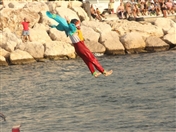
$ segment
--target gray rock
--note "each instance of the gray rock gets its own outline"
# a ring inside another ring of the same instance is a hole
[[[72,19],[78,19],[79,21],[79,18],[77,14],[75,14],[77,13],[72,10],[66,7],[56,7],[55,11],[56,9],[56,14],[59,14],[61,17],[65,18],[65,16],[69,17],[70,21]]]
[[[146,45],[145,42],[140,34],[141,33],[135,32],[131,32],[129,33],[128,33],[121,37],[120,38],[121,43],[124,45],[126,52],[130,54],[132,53],[136,53],[145,52],[144,49]]]
[[[163,40],[159,38],[154,36],[151,36],[147,38],[146,41],[146,48],[144,48],[148,51],[152,52],[165,51],[169,49],[169,45],[163,41]]]
[[[157,18],[155,22],[154,21],[154,25],[156,25],[158,27],[162,28],[165,34],[167,34],[168,31],[173,28],[176,29],[176,23],[172,20],[168,18]]]
[[[10,59],[9,57],[10,61],[10,64],[16,65],[27,64],[36,62],[36,61],[28,52],[17,49],[17,50],[14,51],[10,53]]]
[[[119,37],[117,33],[113,31],[110,31],[106,34],[104,34],[103,32],[102,37],[104,41],[100,42],[105,46],[106,50],[106,54],[116,55],[117,54],[125,54],[125,49],[123,45],[119,40]]]
[[[168,34],[163,37],[163,41],[164,40],[169,44],[175,45],[176,47],[176,32],[175,34],[171,33],[172,34]]]
[[[56,28],[50,28],[48,32],[50,37],[52,41],[61,41],[69,43],[71,43],[71,42],[70,38],[66,36],[65,32],[58,31]]]
[[[106,50],[106,49],[103,45],[98,42],[94,41],[86,40],[85,43],[85,45],[89,48],[91,52],[96,53],[103,53],[104,54]]]
[[[64,42],[58,41],[51,41],[44,44],[45,49],[45,53],[44,54],[45,58],[52,59],[50,60],[65,59],[74,58],[76,57],[74,47],[70,44]]]
[[[8,62],[7,64],[5,57],[0,55],[0,66],[8,66]]]
[[[18,49],[28,52],[35,60],[39,60],[44,58],[44,47],[42,43],[38,42],[34,41],[36,42],[29,42],[20,44],[16,46],[16,49]]]
[[[124,20],[119,21],[115,20],[117,21],[112,21],[108,22],[111,26],[113,31],[115,31],[121,36],[125,35],[126,33],[133,32],[139,32],[143,38],[148,38],[146,37],[153,36],[162,37],[164,35],[163,31],[161,27],[157,27],[157,26],[150,24],[152,23],[142,24],[134,21],[130,21]]]

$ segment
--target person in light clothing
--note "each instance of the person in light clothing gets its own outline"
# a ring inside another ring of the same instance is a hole
[[[56,25],[50,25],[50,27],[55,28],[60,31],[65,31],[66,34],[70,39],[73,44],[74,47],[77,54],[78,55],[80,56],[88,67],[91,73],[94,77],[97,77],[102,74],[105,76],[107,76],[111,75],[113,71],[112,70],[108,71],[104,70],[104,69],[95,57],[92,52],[88,49],[84,43],[84,39],[82,33],[80,29],[80,22],[74,19],[70,21],[66,16],[65,19],[59,16],[60,15],[53,14],[47,11],[46,13],[48,17],[53,19],[59,23],[56,27]],[[96,72],[95,69],[96,68],[99,72]]]

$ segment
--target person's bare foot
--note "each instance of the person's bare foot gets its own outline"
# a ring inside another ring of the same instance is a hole
[[[108,76],[112,74],[113,72],[113,70],[109,70],[111,71],[104,71],[103,75],[106,76]]]
[[[98,72],[93,76],[96,78],[103,73]]]

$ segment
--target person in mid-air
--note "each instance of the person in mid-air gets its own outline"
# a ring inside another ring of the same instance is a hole
[[[63,18],[58,15],[54,14],[51,14],[51,13],[47,11],[46,13],[48,17],[53,19],[59,23],[57,26],[53,25],[50,25],[50,27],[55,28],[60,31],[65,31],[66,35],[69,37],[72,42],[76,52],[83,60],[88,67],[91,73],[94,77],[97,77],[102,74],[105,76],[107,76],[111,75],[113,71],[112,70],[108,71],[104,70],[104,69],[95,57],[92,52],[88,49],[84,43],[84,39],[82,33],[80,29],[80,23],[79,21],[75,19],[69,20],[68,17]],[[96,68],[99,72],[96,72],[95,69]]]

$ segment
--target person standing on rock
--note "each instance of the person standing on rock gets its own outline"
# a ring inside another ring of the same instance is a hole
[[[103,21],[102,20],[101,16],[99,16],[93,6],[92,4],[90,8],[91,15],[94,19],[98,19],[99,21]]]
[[[121,2],[119,6],[117,8],[117,15],[119,19],[123,19],[124,17],[124,13],[125,11],[123,2]]]
[[[29,30],[29,24],[30,22],[26,20],[28,19],[24,18],[24,21],[20,23],[23,25],[22,37],[22,41],[25,42],[27,41],[27,39],[30,41],[31,41]],[[27,37],[28,37],[28,38],[27,38]]]
[[[104,70],[104,69],[100,64],[91,51],[86,47],[84,43],[84,39],[82,33],[80,29],[80,22],[75,19],[76,20],[72,19],[71,22],[68,18],[68,17],[63,18],[58,15],[54,14],[52,14],[48,11],[47,10],[46,14],[48,17],[53,19],[59,23],[56,27],[56,25],[50,25],[50,27],[55,28],[60,31],[65,31],[65,32],[68,38],[69,37],[72,42],[76,52],[83,60],[88,67],[91,73],[94,77],[97,77],[102,74],[105,76],[107,76],[111,75],[113,71],[112,70],[108,71]],[[95,67],[99,72],[96,72],[94,68]]]

